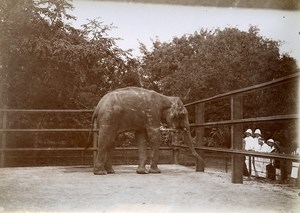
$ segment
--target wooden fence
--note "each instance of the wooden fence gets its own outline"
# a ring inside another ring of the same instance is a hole
[[[299,72],[291,75],[268,82],[245,88],[214,96],[209,98],[193,102],[185,105],[187,107],[195,107],[195,115],[196,121],[190,126],[196,128],[196,143],[201,145],[195,149],[199,150],[199,154],[203,155],[204,151],[210,151],[222,153],[232,154],[232,183],[243,183],[243,170],[244,156],[246,155],[253,156],[276,159],[283,159],[293,161],[299,161],[299,156],[282,154],[264,153],[260,153],[242,150],[242,145],[241,141],[243,137],[243,124],[262,122],[270,122],[288,120],[298,120],[299,116],[298,114],[283,115],[249,118],[243,118],[243,94],[249,93],[251,91],[267,88],[289,82],[299,80]],[[204,127],[215,127],[222,125],[231,125],[231,149],[214,148],[204,147]],[[229,120],[212,122],[204,122],[205,115],[204,112],[204,104],[208,102],[224,98],[226,97],[230,97],[231,105],[231,119]],[[202,162],[197,161],[196,171],[200,172],[204,172],[204,166]]]

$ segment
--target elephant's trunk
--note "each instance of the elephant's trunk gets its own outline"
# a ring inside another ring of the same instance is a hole
[[[189,129],[184,128],[184,134],[186,137],[185,136],[185,141],[192,152],[192,153],[194,156],[195,157],[199,160],[203,162],[203,164],[205,164],[204,159],[199,155],[195,149],[193,142],[192,137],[190,133]]]

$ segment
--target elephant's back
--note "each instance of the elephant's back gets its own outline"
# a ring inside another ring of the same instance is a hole
[[[107,107],[113,105],[118,105],[124,108],[129,107],[136,109],[140,107],[143,108],[147,107],[155,95],[160,95],[154,91],[141,88],[137,87],[125,87],[127,88],[123,88],[112,91],[107,94],[100,100],[99,104],[105,107]]]
[[[99,115],[99,113],[110,113],[113,111],[120,111],[124,108],[132,107],[136,105],[137,101],[138,103],[141,98],[142,100],[142,95],[138,95],[138,97],[135,91],[128,88],[123,88],[125,89],[118,89],[108,93],[101,98],[96,108],[96,112],[97,110]]]
[[[128,96],[132,96],[135,97],[136,95],[140,95],[145,96],[153,94],[158,94],[158,93],[152,90],[145,89],[140,87],[123,87],[125,88],[120,88],[110,92],[110,93],[107,94],[116,94]]]
[[[141,88],[135,87],[127,87],[125,88],[118,89],[108,93],[104,96],[102,98],[99,102],[96,109],[98,115],[103,114],[121,114],[125,112],[132,113],[136,114],[136,112],[144,112],[150,109],[157,108],[158,103],[153,101],[158,93],[153,91]]]

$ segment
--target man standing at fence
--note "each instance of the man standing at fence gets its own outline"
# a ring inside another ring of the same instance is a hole
[[[251,129],[247,129],[245,132],[245,136],[246,136],[243,140],[243,149],[248,151],[252,151],[254,148],[254,141],[252,135],[252,131]],[[245,159],[243,169],[243,175],[246,176],[250,176],[251,168],[251,158],[250,156],[246,156]]]
[[[266,177],[271,180],[276,180],[276,170],[275,161],[274,159],[270,159],[268,164],[267,161],[265,162],[267,163],[266,166],[266,170],[267,174]],[[267,152],[272,153],[279,153],[279,149],[278,151],[275,145],[275,141],[272,139],[268,139],[267,142],[268,146],[269,144],[270,150]]]
[[[261,152],[262,147],[264,143],[264,139],[261,136],[261,131],[260,129],[256,129],[254,132],[253,145],[253,150],[257,152]],[[262,158],[258,157],[254,157],[252,158],[253,166],[253,171],[252,175],[255,175],[256,179],[257,178],[261,177],[261,171],[262,163],[261,165]]]

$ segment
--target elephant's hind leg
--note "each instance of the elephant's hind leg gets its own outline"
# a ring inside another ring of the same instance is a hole
[[[144,131],[138,131],[135,133],[135,137],[138,144],[139,150],[139,162],[138,169],[135,171],[139,174],[147,174],[148,172],[145,167],[147,159],[147,153],[146,132]]]
[[[114,144],[109,148],[109,152],[108,150],[106,160],[104,166],[104,167],[108,174],[112,174],[115,173],[114,169],[112,167],[111,158],[112,152],[114,148]]]
[[[116,137],[116,131],[114,127],[110,126],[103,126],[105,125],[101,126],[100,127],[98,135],[98,150],[94,165],[94,174],[97,175],[105,175],[112,172],[112,168],[110,163],[110,166],[107,162],[107,159],[109,159],[108,153],[111,147],[114,143],[114,141]],[[109,171],[106,170],[107,167]]]
[[[151,147],[151,164],[150,168],[149,173],[161,173],[161,171],[157,166],[159,158],[159,148],[161,141],[161,137],[159,129],[149,129],[148,132],[148,137],[150,141]]]

